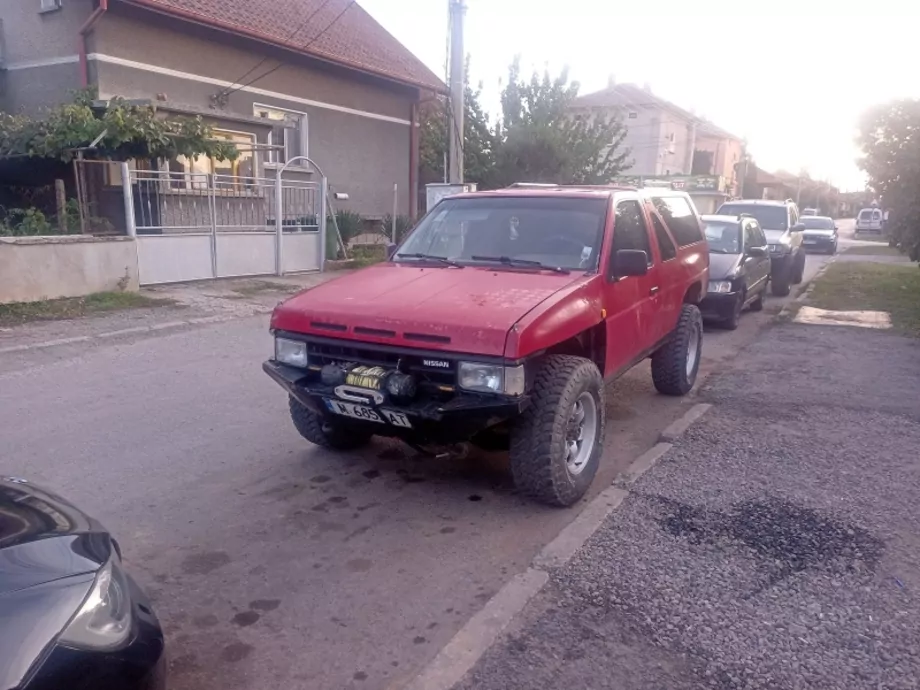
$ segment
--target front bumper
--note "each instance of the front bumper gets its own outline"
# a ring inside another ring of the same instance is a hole
[[[376,435],[421,438],[429,440],[449,442],[467,440],[478,432],[521,414],[528,406],[529,400],[527,396],[516,397],[459,392],[448,400],[443,401],[421,398],[403,405],[386,402],[381,405],[370,403],[370,407],[397,411],[407,416],[412,424],[411,429],[395,426],[389,423],[362,422],[347,417],[349,423],[371,425]],[[304,370],[269,360],[263,363],[263,370],[291,396],[306,407],[323,416],[331,415],[325,404],[325,399],[337,399],[334,388],[314,379]]]
[[[837,243],[837,238],[832,236],[806,236],[803,239],[803,245],[806,250],[831,250]]]
[[[78,650],[60,645],[55,645],[33,677],[25,686],[26,690],[165,690],[167,661],[164,634],[147,596],[131,577],[126,575],[133,606],[134,626],[133,635],[123,647],[109,651]]]
[[[711,319],[726,319],[732,316],[736,305],[740,295],[737,291],[729,293],[708,293],[703,299],[700,304],[700,310],[703,317]]]

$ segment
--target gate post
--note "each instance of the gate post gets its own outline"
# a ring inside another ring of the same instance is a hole
[[[283,196],[282,177],[283,167],[276,172],[275,187],[275,245],[276,275],[281,277],[284,273],[283,268]]]
[[[328,183],[327,179],[324,175],[320,181],[320,202],[319,206],[320,210],[319,220],[320,240],[319,270],[321,274],[325,271],[327,235],[327,203]]]
[[[211,236],[210,240],[211,250],[211,255],[212,277],[216,279],[218,275],[217,248],[217,220],[216,197],[216,179],[214,175],[209,173],[206,177],[209,210],[211,225]]]
[[[122,188],[124,200],[124,205],[126,221],[126,232],[129,237],[137,237],[135,210],[133,195],[133,183],[131,177],[131,172],[128,163],[123,161],[119,164],[122,178]]]

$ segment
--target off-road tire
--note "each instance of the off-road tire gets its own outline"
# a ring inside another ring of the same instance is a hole
[[[796,257],[793,267],[793,277],[792,284],[801,284],[804,279],[804,274],[806,266],[807,257],[804,251],[801,251]]]
[[[759,312],[763,311],[764,307],[764,300],[766,295],[767,287],[766,284],[761,290],[758,296],[749,306],[750,312]]]
[[[701,358],[702,338],[703,331],[701,314],[697,306],[692,304],[684,304],[676,326],[668,342],[653,354],[651,366],[653,382],[658,392],[669,396],[684,396],[692,389],[697,377]],[[688,375],[687,368],[687,361],[689,354],[689,346],[692,338],[698,338],[696,361]]]
[[[603,378],[596,365],[589,360],[575,356],[553,355],[545,359],[536,375],[531,393],[531,404],[517,420],[511,430],[510,463],[512,475],[517,489],[523,494],[544,504],[560,507],[570,507],[585,495],[598,469],[602,451],[606,417],[606,408]],[[573,477],[566,465],[565,440],[570,411],[581,394],[587,390],[595,399],[597,432],[593,451],[583,469]]]
[[[367,444],[373,436],[371,432],[355,424],[351,424],[345,421],[319,414],[306,407],[291,396],[289,402],[291,418],[295,427],[302,437],[314,444],[323,448],[339,451],[345,451],[357,449]]]

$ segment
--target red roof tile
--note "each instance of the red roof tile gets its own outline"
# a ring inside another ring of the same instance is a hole
[[[395,81],[441,92],[447,91],[445,85],[436,75],[353,0],[122,0],[129,3],[261,40],[348,67],[385,77]]]

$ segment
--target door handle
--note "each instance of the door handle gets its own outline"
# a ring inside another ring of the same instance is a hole
[[[654,295],[658,293],[661,287],[657,286],[653,286],[652,288],[651,286],[649,293],[650,295]]]

